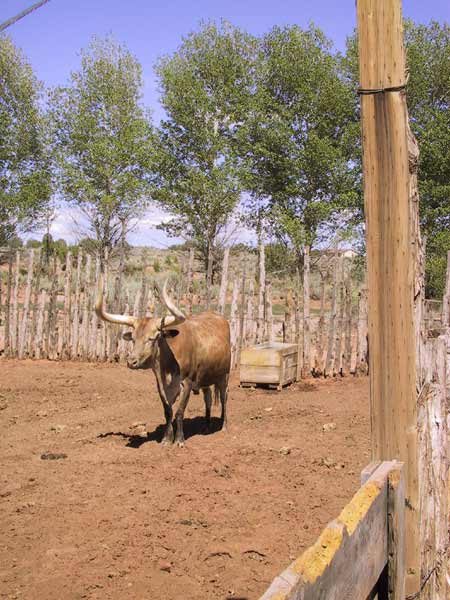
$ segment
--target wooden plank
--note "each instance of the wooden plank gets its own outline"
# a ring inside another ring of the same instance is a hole
[[[408,147],[408,124],[406,98],[402,92],[391,91],[387,93],[361,95],[364,191],[368,270],[370,365],[369,371],[372,432],[372,457],[379,460],[396,458],[405,462],[406,478],[406,500],[410,508],[406,515],[407,538],[408,542],[406,552],[407,583],[406,594],[411,595],[420,591],[419,485],[418,476],[416,366],[414,311],[413,307],[415,266],[413,230],[410,215]],[[360,73],[361,88],[371,90],[405,85],[405,54],[403,46],[403,24],[400,0],[357,0]]]
[[[343,509],[339,516],[326,527],[314,545],[309,548],[280,575],[272,583],[260,600],[365,600],[373,591],[388,561],[388,479],[391,472],[399,469],[399,464],[393,460],[381,464]],[[399,511],[404,507],[399,505]]]
[[[242,381],[256,383],[280,383],[280,367],[245,365],[241,365],[240,370],[240,380]]]

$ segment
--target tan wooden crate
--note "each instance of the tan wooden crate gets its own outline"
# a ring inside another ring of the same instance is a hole
[[[280,391],[283,386],[296,381],[297,365],[297,344],[273,342],[264,344],[256,345],[243,349],[241,353],[240,366],[240,386],[249,386],[259,384],[267,384],[272,386],[276,386]]]

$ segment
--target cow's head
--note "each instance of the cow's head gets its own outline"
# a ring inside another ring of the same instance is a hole
[[[104,309],[103,302],[103,282],[100,283],[95,309],[97,316],[106,321],[117,324],[126,325],[132,327],[131,331],[126,332],[123,336],[125,340],[133,342],[133,351],[127,362],[127,366],[132,369],[137,369],[150,368],[153,364],[158,352],[158,341],[161,335],[168,333],[169,329],[184,322],[186,318],[184,314],[172,301],[169,297],[167,291],[167,279],[160,295],[164,304],[171,314],[171,315],[160,318],[151,318],[147,317],[139,318],[131,316],[107,313]]]

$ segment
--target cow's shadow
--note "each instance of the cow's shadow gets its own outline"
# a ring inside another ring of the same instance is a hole
[[[147,437],[119,431],[114,433],[113,431],[100,434],[96,437],[103,438],[113,436],[122,438],[127,440],[126,447],[138,449],[144,444],[152,442],[157,443],[161,443],[165,429],[165,424],[160,424],[152,431],[147,432]],[[193,418],[185,418],[183,421],[183,427],[185,440],[198,435],[210,435],[221,430],[222,423],[220,418],[216,417],[211,417],[210,425],[208,429],[206,427],[206,422],[204,417],[197,416]]]

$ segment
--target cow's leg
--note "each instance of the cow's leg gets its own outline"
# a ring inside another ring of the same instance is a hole
[[[173,414],[172,407],[169,403],[167,399],[166,395],[164,391],[164,386],[160,382],[157,376],[157,384],[158,390],[163,406],[166,422],[166,427],[164,433],[163,438],[161,442],[164,445],[170,445],[173,443],[174,435],[172,422]]]
[[[221,411],[222,431],[227,431],[227,407],[228,385],[228,375],[225,375],[221,381],[217,384],[219,389],[221,404]]]
[[[208,432],[210,431],[211,414],[212,396],[210,387],[205,387],[204,389],[203,387],[203,392],[205,404],[205,419],[206,423],[205,427],[205,431]]]
[[[184,442],[183,421],[185,409],[187,405],[192,387],[192,382],[186,379],[181,382],[180,387],[181,388],[180,395],[180,402],[175,416],[176,422],[176,426],[175,443],[177,443],[179,447],[184,447]]]

